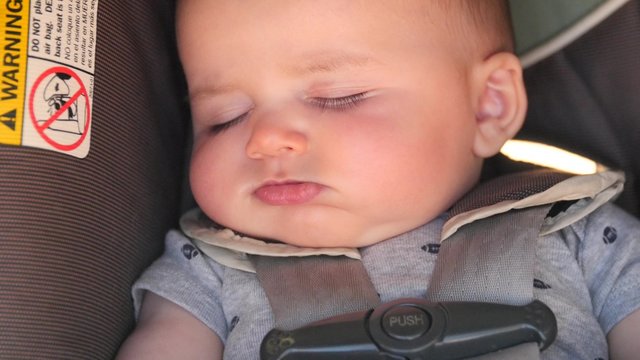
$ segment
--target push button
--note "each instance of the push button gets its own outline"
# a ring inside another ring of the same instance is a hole
[[[397,305],[386,311],[382,319],[382,327],[386,334],[395,339],[407,341],[416,339],[425,334],[431,328],[431,318],[429,314],[422,309],[409,305]]]

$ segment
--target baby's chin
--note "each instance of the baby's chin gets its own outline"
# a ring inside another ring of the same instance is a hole
[[[287,244],[300,247],[311,248],[359,248],[369,246],[381,241],[383,240],[373,241],[366,241],[362,239],[358,239],[332,238],[328,236],[318,238],[306,236],[308,237],[288,237],[285,239],[280,241]]]
[[[299,231],[288,229],[290,230],[269,234],[258,234],[253,236],[256,238],[279,242],[294,246],[308,248],[360,248],[376,244],[384,240],[389,237],[375,237],[370,234],[349,234],[341,232],[322,231],[318,233],[307,231]]]
[[[256,239],[283,243],[299,247],[312,248],[361,248],[376,244],[410,230],[421,224],[420,220],[408,221],[404,219],[400,221],[370,221],[369,219],[343,212],[339,212],[338,216],[324,216],[327,212],[320,212],[320,216],[308,216],[302,217],[295,214],[286,217],[286,222],[284,217],[243,217],[239,219],[231,217],[226,221],[222,220],[219,224],[226,226],[235,231]],[[302,215],[308,215],[308,211]]]

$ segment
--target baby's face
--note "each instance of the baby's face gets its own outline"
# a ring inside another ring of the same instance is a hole
[[[411,1],[297,0],[182,0],[178,20],[179,47],[189,87],[195,135],[195,142],[190,174],[193,193],[202,210],[218,223],[250,235],[309,247],[366,246],[410,230],[440,215],[476,181],[481,161],[471,152],[475,121],[466,66],[452,53],[446,33],[429,22]]]

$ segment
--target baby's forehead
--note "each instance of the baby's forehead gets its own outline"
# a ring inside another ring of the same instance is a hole
[[[288,45],[292,51],[305,42],[315,42],[323,46],[339,44],[352,47],[357,43],[394,42],[424,42],[442,49],[450,47],[459,53],[473,54],[467,50],[469,44],[486,49],[485,40],[493,37],[487,33],[481,34],[477,27],[492,27],[491,22],[486,25],[480,20],[488,10],[477,5],[471,6],[463,5],[471,0],[372,0],[368,1],[346,0],[268,0],[214,0],[210,1],[194,0],[179,0],[178,29],[187,29],[185,40],[201,43],[207,42],[218,48],[259,47],[271,43],[271,47]],[[470,2],[487,4],[498,0],[474,0]],[[198,56],[196,51],[190,55]],[[262,39],[258,44],[256,39]]]
[[[251,26],[259,19],[272,18],[297,20],[304,19],[313,22],[319,18],[328,21],[344,20],[344,15],[349,13],[349,20],[342,23],[344,27],[357,24],[360,20],[370,17],[385,18],[389,19],[400,18],[409,26],[417,24],[436,24],[456,22],[465,22],[469,20],[465,6],[459,5],[468,0],[404,0],[400,1],[378,0],[361,1],[353,0],[270,0],[266,2],[262,0],[214,0],[210,1],[194,0],[177,0],[179,10],[177,16],[183,20],[192,16],[194,12],[184,12],[179,9],[186,7],[193,8],[195,4],[198,8],[210,11],[212,22],[220,22],[224,23],[231,19],[228,15],[233,12],[233,18],[236,22],[234,28],[226,29],[231,33],[237,28]],[[289,23],[279,23],[281,27],[288,27]],[[378,21],[378,25],[385,25],[387,21]],[[238,14],[244,14],[247,18],[241,19]],[[330,28],[324,28],[319,30],[327,31],[334,30]]]

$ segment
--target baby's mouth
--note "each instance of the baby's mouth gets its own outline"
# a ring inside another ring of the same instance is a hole
[[[285,181],[281,182],[266,182],[254,191],[254,195],[263,202],[270,205],[276,205],[280,206],[285,205],[297,205],[306,203],[310,201],[323,191],[324,186],[312,182],[290,181]]]

